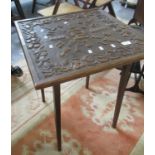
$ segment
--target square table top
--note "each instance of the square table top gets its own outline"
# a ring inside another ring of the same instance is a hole
[[[138,32],[109,15],[101,9],[95,9],[97,8],[69,14],[61,15],[56,15],[49,17],[45,17],[22,20],[15,22],[17,30],[23,49],[26,60],[36,89],[39,89],[47,87],[74,79],[86,76],[103,70],[112,68],[138,61],[144,58],[144,37],[143,33]]]

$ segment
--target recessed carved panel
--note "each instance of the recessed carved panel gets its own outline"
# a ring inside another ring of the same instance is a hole
[[[38,74],[39,79],[42,79],[53,76],[60,75],[67,72],[71,72],[77,70],[81,70],[87,67],[91,66],[95,66],[99,64],[108,62],[135,54],[143,52],[143,36],[127,26],[121,23],[112,17],[108,15],[102,10],[91,10],[82,12],[65,15],[56,16],[22,21],[18,23],[27,48],[27,52],[28,52],[35,68]],[[122,42],[126,42],[131,44],[122,45]]]

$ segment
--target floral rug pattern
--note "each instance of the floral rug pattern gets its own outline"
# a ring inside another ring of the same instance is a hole
[[[102,76],[98,77],[90,83],[90,90],[84,88],[84,86],[66,100],[61,109],[62,113],[62,152],[57,152],[57,145],[55,131],[54,116],[53,112],[52,112],[34,127],[15,143],[12,146],[12,155],[126,155],[130,154],[139,139],[143,133],[144,118],[144,111],[143,113],[144,105],[143,96],[139,94],[135,94],[130,92],[126,92],[124,98],[116,130],[111,127],[118,86],[118,78],[113,79],[111,74],[109,78]]]

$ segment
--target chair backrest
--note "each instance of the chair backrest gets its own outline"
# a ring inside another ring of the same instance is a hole
[[[75,5],[84,9],[90,8],[89,7],[92,3],[92,2],[96,1],[95,2],[98,0],[74,0]],[[66,0],[66,1],[67,1],[68,0]]]
[[[91,5],[90,0],[74,0],[75,6],[77,6],[84,9],[90,8],[88,7]],[[63,0],[56,0],[55,6],[53,11],[53,15],[55,15],[57,12],[61,3]],[[66,0],[64,1],[69,1],[67,0]],[[91,1],[93,2],[95,0]]]
[[[81,1],[80,5],[82,3],[83,4],[82,8],[85,9],[91,8],[89,7],[93,4],[97,4],[96,3],[97,0],[78,0],[80,3]],[[76,3],[75,2],[75,4],[76,4]],[[75,0],[75,1],[76,1],[76,0]]]

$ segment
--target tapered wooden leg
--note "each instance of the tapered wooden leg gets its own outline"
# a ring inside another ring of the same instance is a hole
[[[123,68],[120,80],[118,91],[116,104],[115,109],[113,120],[112,127],[115,128],[116,128],[117,122],[119,115],[121,107],[124,94],[128,81],[130,77],[131,71],[130,73],[131,67],[133,65],[126,65],[124,66],[123,67]]]
[[[87,76],[86,79],[86,85],[85,86],[87,90],[89,87],[89,82],[90,76]]]
[[[45,100],[45,96],[44,89],[41,89],[42,101],[43,102],[47,102]]]
[[[60,84],[58,84],[54,86],[53,89],[54,101],[55,113],[55,117],[56,131],[57,139],[58,151],[61,151],[62,146],[61,145],[61,105],[60,90]]]

